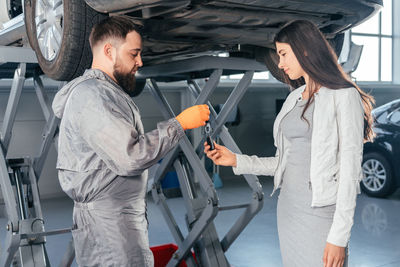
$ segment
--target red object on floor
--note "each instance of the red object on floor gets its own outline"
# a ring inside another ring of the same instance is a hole
[[[157,246],[150,247],[151,251],[153,252],[154,258],[154,267],[165,267],[168,263],[174,253],[178,248],[178,246],[172,243],[168,244]],[[182,261],[179,267],[187,267],[185,261]],[[192,252],[193,256],[194,258],[194,254]]]

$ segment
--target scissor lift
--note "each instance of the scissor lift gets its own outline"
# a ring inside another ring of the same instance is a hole
[[[54,115],[49,106],[42,81],[39,75],[36,57],[33,51],[29,48],[0,46],[0,79],[13,78],[10,93],[1,131],[0,146],[0,186],[4,200],[7,219],[5,244],[0,253],[0,266],[14,266],[33,267],[50,266],[45,246],[46,236],[71,232],[70,229],[64,229],[49,231],[44,230],[44,220],[41,208],[38,186],[38,181],[41,175],[46,157],[55,137],[59,121]],[[39,156],[35,158],[28,157],[12,159],[6,158],[10,143],[14,123],[20,98],[24,86],[25,78],[33,77],[35,91],[44,115],[46,123],[42,133],[42,141]],[[74,253],[71,241],[65,257],[59,266],[69,266],[72,262]]]
[[[186,136],[180,141],[178,146],[165,157],[156,172],[152,189],[153,198],[158,205],[178,246],[177,250],[169,262],[167,267],[178,266],[183,259],[190,266],[214,267],[219,266],[231,266],[224,254],[251,220],[263,206],[263,193],[262,188],[257,177],[253,175],[243,175],[252,192],[250,203],[237,204],[230,206],[219,206],[218,196],[211,179],[203,166],[201,159],[204,155],[202,151],[205,138],[193,145]],[[260,63],[250,59],[209,56],[205,56],[149,67],[145,67],[140,70],[140,76],[148,78],[147,83],[148,88],[157,101],[165,120],[175,116],[166,99],[157,85],[157,81],[187,80],[188,89],[195,100],[191,105],[208,104],[211,111],[210,125],[213,130],[211,136],[214,140],[217,135],[232,152],[241,153],[239,148],[224,125],[230,113],[237,105],[250,85],[253,75],[255,71],[265,71],[266,67]],[[167,204],[161,186],[162,179],[172,166],[176,170],[186,210],[186,219],[188,234],[184,236]],[[218,114],[214,110],[209,100],[211,95],[217,87],[222,75],[234,74],[235,73],[245,73],[241,79],[232,91]],[[242,213],[224,237],[220,240],[214,224],[214,219],[221,210],[243,209]],[[202,89],[194,79],[210,77]],[[196,260],[192,259],[191,248],[195,250]]]

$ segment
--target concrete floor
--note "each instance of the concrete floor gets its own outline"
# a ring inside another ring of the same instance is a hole
[[[350,245],[349,267],[400,267],[400,190],[387,199],[374,199],[363,194],[359,195]],[[265,197],[264,207],[227,251],[226,255],[231,264],[236,267],[254,266],[277,267],[281,265],[279,246],[276,223],[276,209],[277,193],[273,197],[269,196],[272,189],[272,180],[268,178],[260,178],[264,189]],[[42,204],[47,230],[57,229],[71,226],[72,202],[67,198],[58,198],[60,199],[44,200]],[[172,237],[158,208],[154,203],[149,195],[148,207],[149,229],[149,237],[151,246],[174,242]],[[250,202],[251,192],[241,178],[236,177],[236,179],[224,180],[224,187],[218,190],[221,205]],[[70,234],[47,237],[47,249],[51,263],[55,266],[60,262],[68,243],[71,238]],[[214,222],[221,239],[240,214],[240,210],[234,211],[221,211]],[[184,221],[184,207],[181,198],[168,199],[168,205],[172,207],[178,223],[185,234],[187,233]],[[4,243],[6,220],[3,215],[0,219],[0,238]],[[5,245],[1,244],[2,250]]]

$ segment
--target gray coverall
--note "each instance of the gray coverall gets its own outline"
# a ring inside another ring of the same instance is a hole
[[[57,166],[61,187],[74,201],[73,221],[74,225],[73,235],[77,263],[81,266],[153,266],[153,256],[149,248],[147,228],[146,208],[147,168],[156,163],[175,146],[184,134],[184,130],[175,118],[157,124],[157,129],[145,134],[138,109],[132,99],[108,76],[100,70],[90,69],[63,87],[56,95],[53,102],[53,109],[56,116],[62,119],[60,124]]]

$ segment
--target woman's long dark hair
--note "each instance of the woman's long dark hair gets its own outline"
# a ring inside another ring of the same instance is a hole
[[[337,56],[328,42],[316,26],[311,22],[304,20],[297,20],[289,24],[280,30],[276,36],[274,42],[286,43],[290,45],[299,63],[305,72],[309,75],[310,81],[309,88],[310,95],[302,114],[302,119],[306,110],[312,102],[314,98],[314,93],[322,86],[331,89],[338,89],[351,87],[355,87],[359,92],[363,102],[364,112],[364,141],[372,141],[374,137],[374,133],[372,129],[373,118],[371,114],[372,106],[374,103],[374,98],[358,87],[343,70],[338,63]],[[287,74],[282,71],[282,74],[287,82],[293,89],[306,82],[301,78],[297,80],[290,80]]]

